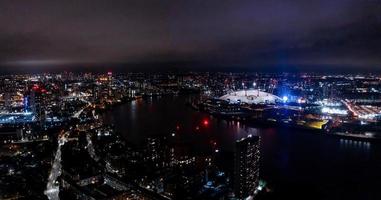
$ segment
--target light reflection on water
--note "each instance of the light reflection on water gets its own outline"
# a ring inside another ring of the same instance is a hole
[[[366,141],[360,141],[348,139],[340,139],[340,144],[341,148],[352,148],[365,150],[369,151],[369,150],[371,147],[371,143]]]
[[[379,143],[373,143],[327,136],[303,130],[297,130],[282,128],[257,128],[245,125],[242,122],[218,119],[202,112],[198,112],[185,105],[186,97],[165,97],[154,99],[134,101],[121,106],[105,114],[106,122],[114,123],[118,132],[125,136],[128,141],[139,141],[156,134],[171,134],[179,126],[178,134],[183,136],[193,144],[196,150],[203,150],[203,146],[210,144],[204,141],[216,141],[221,152],[234,152],[234,141],[251,134],[256,135],[261,135],[261,178],[265,179],[277,194],[278,199],[301,195],[298,191],[303,190],[315,195],[317,199],[330,199],[328,194],[336,194],[337,199],[342,199],[346,197],[358,199],[370,199],[368,198],[360,198],[361,195],[373,195],[380,197],[377,186],[381,185],[381,147]],[[205,119],[209,119],[210,123],[207,127],[200,124]],[[233,163],[232,160],[227,160],[226,164]],[[194,129],[198,126],[199,130]]]
[[[360,156],[366,159],[369,159],[372,146],[372,144],[368,141],[360,141],[349,139],[340,139],[340,149],[343,154],[350,154],[353,156]]]

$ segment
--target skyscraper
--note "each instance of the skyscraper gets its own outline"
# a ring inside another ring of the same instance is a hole
[[[249,135],[249,136],[240,140],[236,141],[235,153],[234,186],[234,190],[236,197],[240,199],[244,199],[248,197],[253,195],[259,183],[259,170],[260,148],[260,140],[259,136],[255,136]]]
[[[41,126],[42,126],[46,116],[45,115],[45,96],[43,88],[42,90],[39,86],[35,86],[31,89],[30,96],[30,106],[32,110],[36,117],[36,119]]]

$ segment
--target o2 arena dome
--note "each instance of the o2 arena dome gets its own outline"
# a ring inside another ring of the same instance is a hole
[[[254,89],[250,89],[252,90],[245,90],[235,91],[227,94],[219,98],[220,100],[224,100],[230,103],[238,103],[257,104],[274,104],[277,102],[279,102],[283,100],[279,97],[275,95],[269,93]]]

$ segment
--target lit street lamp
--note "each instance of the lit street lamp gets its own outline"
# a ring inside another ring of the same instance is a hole
[[[245,96],[247,96],[247,91],[245,90],[245,86],[244,82],[242,82],[242,86],[244,91],[245,91]]]

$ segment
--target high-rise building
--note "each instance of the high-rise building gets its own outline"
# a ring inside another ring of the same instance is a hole
[[[45,114],[45,110],[44,105],[45,107],[45,95],[44,93],[39,87],[35,86],[36,87],[32,88],[30,95],[30,106],[36,118],[40,125],[42,125],[45,120],[46,115]]]
[[[234,184],[234,190],[236,197],[240,199],[244,199],[250,196],[253,196],[255,191],[258,186],[259,182],[259,170],[260,148],[260,140],[259,136],[255,136],[249,135],[249,136],[240,140],[236,141],[235,154]]]
[[[150,162],[154,167],[158,168],[162,168],[170,166],[172,164],[174,155],[172,150],[173,150],[168,143],[168,138],[164,137],[149,137],[151,138],[147,138],[146,155],[146,160]]]
[[[24,106],[23,110],[24,112],[28,112],[29,110],[30,103],[29,100],[29,96],[24,96],[23,99],[23,106]]]
[[[4,101],[5,107],[8,112],[12,112],[12,96],[10,92],[6,92],[5,94],[4,92]]]

